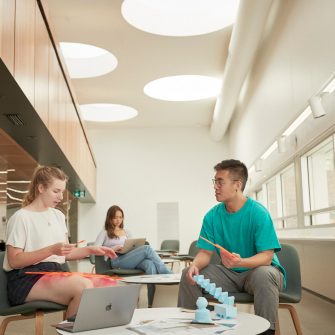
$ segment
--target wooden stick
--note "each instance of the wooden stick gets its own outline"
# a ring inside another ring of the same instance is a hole
[[[199,236],[199,237],[212,245],[218,248],[227,253],[232,254],[224,248],[218,244],[216,244],[205,238],[201,236]]]

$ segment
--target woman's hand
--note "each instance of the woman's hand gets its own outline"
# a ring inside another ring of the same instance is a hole
[[[57,243],[50,246],[51,254],[54,255],[61,256],[65,256],[71,253],[76,246],[76,244],[73,244],[62,242],[58,243]]]
[[[117,256],[114,250],[111,248],[104,246],[89,246],[90,254],[92,254],[102,256],[106,256],[113,259],[116,258],[117,258]]]

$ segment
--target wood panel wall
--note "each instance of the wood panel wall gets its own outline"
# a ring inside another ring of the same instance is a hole
[[[0,56],[29,100],[74,169],[94,199],[96,195],[96,167],[83,125],[78,114],[73,92],[69,88],[67,79],[62,70],[57,51],[54,47],[42,14],[36,0],[0,0]]]
[[[15,47],[14,58],[14,76],[19,85],[33,106],[34,104],[34,99],[35,79],[34,68],[35,46],[35,0],[16,0],[15,17],[15,39],[14,43]]]
[[[0,38],[1,48],[0,47],[1,53],[1,57],[9,70],[13,75],[14,71],[14,42],[15,20],[15,0],[0,0],[1,18],[0,22],[1,28],[1,34]]]
[[[35,103],[35,108],[45,125],[49,125],[49,55],[51,48],[51,44],[41,13],[36,5],[35,12],[35,64],[34,62],[35,72],[34,74],[35,78],[35,95],[34,99]]]

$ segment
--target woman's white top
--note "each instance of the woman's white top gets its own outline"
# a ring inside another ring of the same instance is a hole
[[[61,242],[67,242],[67,237],[68,231],[65,222],[65,216],[59,209],[51,208],[42,212],[37,212],[26,210],[25,208],[21,208],[11,216],[8,222],[6,236],[6,245],[10,245],[17,248],[23,249],[24,252],[30,252]],[[65,256],[52,255],[42,260],[42,262],[56,262],[61,264],[65,262]],[[3,267],[5,271],[9,271],[13,269],[9,266],[6,252]]]
[[[126,235],[118,237],[119,238],[109,238],[107,234],[107,232],[104,228],[98,235],[94,244],[98,246],[105,246],[109,247],[113,249],[117,246],[123,246],[125,242],[125,240],[131,237],[131,235],[129,231],[125,229],[125,231]]]

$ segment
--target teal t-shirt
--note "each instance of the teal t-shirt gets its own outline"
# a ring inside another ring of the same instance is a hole
[[[216,244],[218,244],[231,252],[237,253],[243,258],[247,258],[253,256],[259,252],[274,249],[274,255],[272,261],[272,265],[278,267],[284,276],[284,284],[286,281],[286,275],[285,270],[281,265],[275,253],[281,250],[281,247],[277,237],[271,217],[267,209],[258,202],[248,197],[247,200],[241,209],[234,213],[230,213],[226,210],[225,205],[221,203],[215,206],[205,215],[200,235]],[[220,255],[219,249],[213,246],[207,242],[199,238],[197,244],[198,248],[216,252]],[[247,268],[233,268],[232,270],[239,272],[250,270]]]

